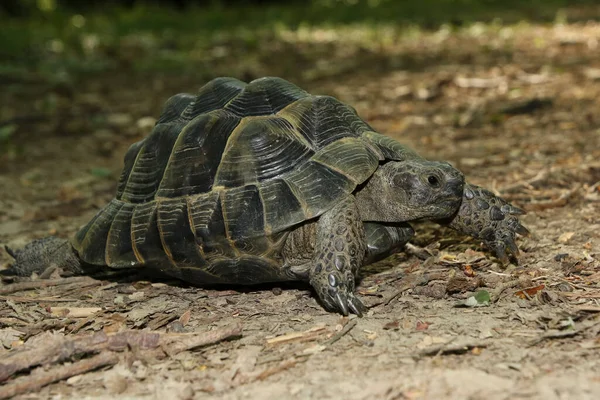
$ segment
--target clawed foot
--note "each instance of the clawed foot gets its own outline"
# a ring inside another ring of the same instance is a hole
[[[525,236],[529,236],[529,231],[519,222],[518,215],[524,214],[524,211],[505,202],[505,204],[496,217],[501,219],[497,220],[496,228],[492,227],[484,228],[481,233],[481,238],[487,246],[496,256],[502,263],[506,264],[510,258],[518,258],[519,254],[519,250],[515,242],[515,233]],[[505,200],[497,199],[503,202]]]
[[[450,223],[451,227],[474,237],[482,240],[501,262],[506,264],[510,258],[516,259],[519,255],[519,250],[515,242],[516,234],[527,236],[530,232],[519,222],[519,216],[526,213],[485,189],[473,185],[467,184],[464,191],[463,202],[458,213]]]
[[[350,273],[343,277],[338,271],[327,274],[317,274],[311,278],[310,282],[317,292],[325,308],[329,311],[342,313],[345,317],[351,312],[361,317],[368,310],[359,298],[354,295],[354,278]]]

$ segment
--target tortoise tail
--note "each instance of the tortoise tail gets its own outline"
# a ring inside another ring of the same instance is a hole
[[[6,246],[5,247],[6,252],[15,260],[11,267],[0,272],[1,275],[6,275],[29,276],[33,273],[42,274],[51,267],[59,268],[68,273],[78,275],[84,273],[80,262],[73,248],[68,240],[50,236],[32,241],[23,248],[19,250],[14,250]]]

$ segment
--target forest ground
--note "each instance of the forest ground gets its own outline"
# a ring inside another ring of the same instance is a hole
[[[0,386],[0,396],[22,391],[22,398],[190,398],[501,399],[600,399],[600,23],[558,21],[551,23],[477,24],[400,33],[388,27],[368,28],[358,26],[281,29],[248,51],[249,42],[217,38],[190,59],[180,73],[140,70],[135,62],[155,51],[171,55],[168,39],[158,43],[143,35],[124,37],[115,48],[93,48],[112,61],[110,69],[70,78],[68,70],[1,75],[8,85],[0,94],[2,107],[0,131],[0,242],[16,249],[33,239],[51,234],[69,238],[113,196],[126,147],[147,134],[167,97],[177,92],[193,92],[212,76],[231,75],[246,80],[265,75],[280,75],[316,94],[331,94],[354,106],[370,125],[432,159],[448,161],[464,172],[470,182],[487,187],[528,212],[522,219],[532,236],[519,239],[520,263],[503,266],[478,242],[431,223],[416,223],[415,251],[398,254],[362,270],[358,293],[370,309],[364,318],[344,317],[324,311],[306,284],[214,289],[191,287],[177,281],[149,281],[143,275],[125,279],[61,278],[54,276],[48,281],[6,278],[0,285],[0,376],[17,360],[24,365]],[[94,333],[114,338],[121,331],[127,346],[90,343],[81,338]],[[492,297],[488,305],[465,307],[465,301],[476,294]],[[0,249],[0,267],[8,267],[13,259]],[[65,379],[45,385],[48,374],[63,374]]]

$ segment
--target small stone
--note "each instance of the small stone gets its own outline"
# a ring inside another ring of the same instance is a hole
[[[175,321],[168,325],[168,332],[179,333],[184,333],[186,330],[183,324],[179,321]]]
[[[561,254],[557,254],[554,256],[554,260],[558,262],[562,261],[568,257],[570,255],[567,253],[559,253]]]
[[[272,293],[277,296],[281,295],[283,292],[281,288],[279,287],[275,287],[272,289]]]

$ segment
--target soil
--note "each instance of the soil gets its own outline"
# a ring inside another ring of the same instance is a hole
[[[298,74],[287,74],[269,61],[284,56],[285,46],[258,60],[245,77],[280,74],[317,94],[331,94],[355,106],[361,116],[376,128],[432,159],[447,160],[464,172],[470,182],[489,188],[528,212],[521,220],[533,234],[518,241],[521,252],[518,264],[502,265],[478,242],[432,223],[419,223],[413,248],[362,270],[358,294],[371,308],[364,318],[344,317],[324,311],[307,285],[296,284],[238,288],[196,288],[177,281],[152,279],[133,274],[71,282],[53,275],[52,284],[0,295],[0,360],[26,348],[47,349],[63,337],[74,339],[99,331],[111,335],[126,329],[156,331],[163,335],[200,334],[240,324],[243,333],[224,341],[161,356],[132,345],[116,353],[118,364],[82,373],[33,390],[17,398],[203,398],[488,399],[600,399],[600,23],[547,26],[520,26],[478,31],[474,28],[451,34],[442,30],[389,44],[387,48],[331,53],[328,66],[307,63],[305,53],[327,55],[328,43],[297,43]],[[140,76],[123,74],[90,78],[66,87],[35,82],[16,83],[1,93],[3,118],[12,118],[17,130],[1,154],[0,242],[16,249],[33,239],[51,234],[69,238],[112,197],[127,146],[146,135],[166,98],[175,93],[195,90],[203,83],[188,74]],[[40,368],[26,368],[0,386],[0,393],[16,382],[32,382],[43,373],[68,367],[84,355],[61,361],[46,360]],[[0,291],[31,278],[5,279]],[[7,268],[13,259],[0,249],[0,264]]]

